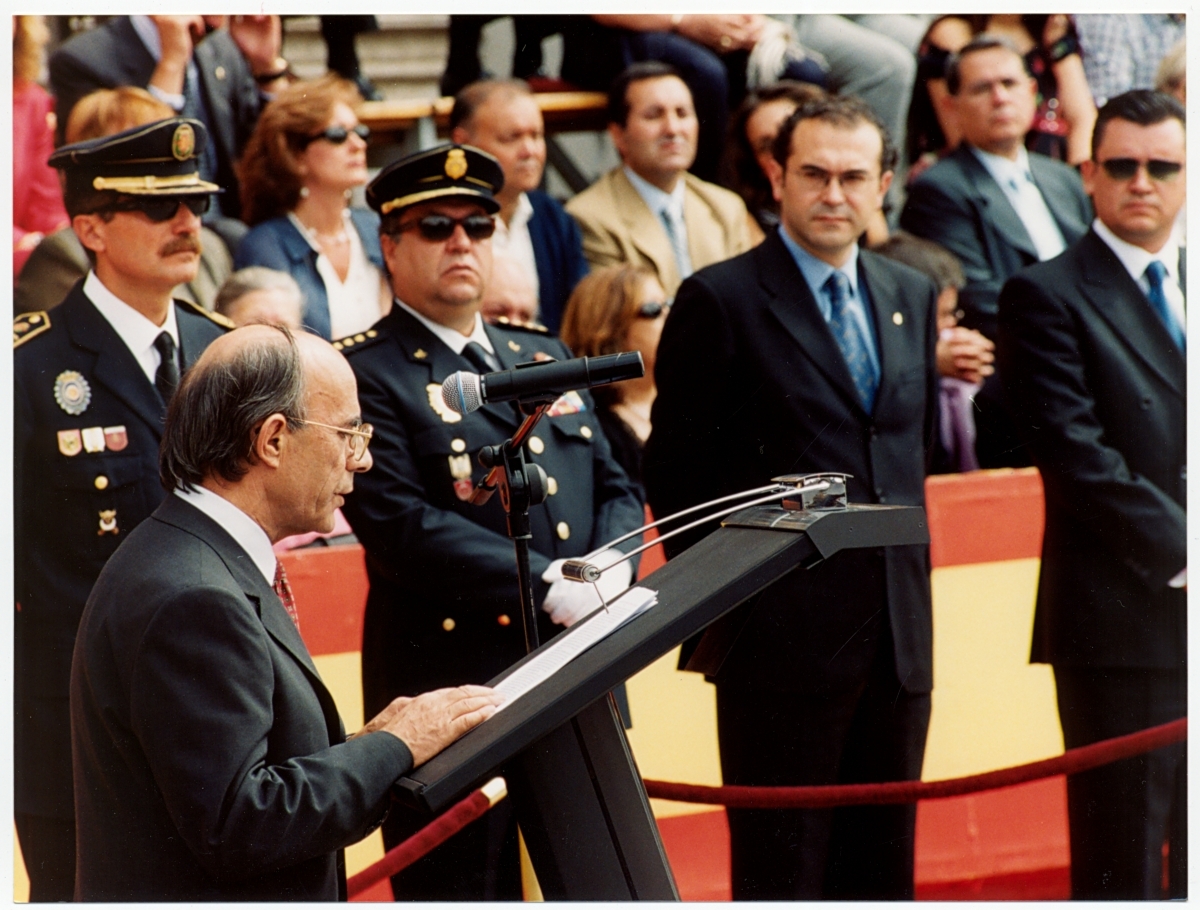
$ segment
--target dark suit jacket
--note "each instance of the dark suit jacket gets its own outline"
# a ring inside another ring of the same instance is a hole
[[[1031,659],[1065,666],[1183,668],[1186,660],[1186,591],[1168,588],[1166,583],[1186,565],[1186,362],[1138,286],[1106,244],[1091,231],[1059,257],[1019,273],[1005,285],[1000,298],[998,355],[1007,396],[1043,477],[1046,501],[1046,522]]]
[[[331,341],[331,321],[326,289],[316,265],[318,254],[285,214],[255,225],[238,246],[234,260],[235,270],[251,266],[262,266],[287,273],[296,280],[302,291],[304,300],[303,323],[305,328]],[[382,271],[384,266],[378,232],[380,217],[368,209],[351,209],[351,219],[370,262]]]
[[[212,33],[196,46],[194,56],[207,113],[206,125],[211,132],[217,151],[216,182],[226,190],[220,201],[225,216],[239,217],[240,199],[234,166],[253,129],[264,102],[244,57],[225,29]],[[138,36],[127,16],[118,16],[92,30],[79,34],[63,45],[51,56],[49,64],[50,85],[57,102],[57,144],[62,144],[67,120],[75,103],[94,90],[128,85],[145,88],[157,64]]]
[[[960,306],[964,312],[963,324],[995,337],[996,301],[1003,283],[1018,270],[1039,260],[1034,245],[1018,215],[1001,188],[967,145],[963,144],[923,174],[910,189],[899,223],[905,230],[939,243],[957,257],[963,267],[967,283],[960,293]],[[1068,246],[1087,232],[1092,217],[1091,206],[1076,170],[1065,164],[1031,152],[1028,159],[1033,177]]]
[[[389,733],[377,732],[346,742],[337,710],[286,610],[248,555],[214,520],[172,495],[127,540],[100,575],[81,622],[71,681],[71,726],[75,749],[78,860],[76,899],[106,901],[181,900],[335,900],[343,880],[340,849],[365,837],[386,815],[392,783],[413,766],[407,746]]]
[[[579,227],[558,202],[547,194],[539,191],[530,191],[527,195],[532,205],[534,214],[529,225],[539,283],[540,322],[554,333],[558,332],[567,301],[576,284],[589,270],[583,254]]]
[[[860,253],[860,276],[871,297],[882,375],[873,415],[864,412],[841,353],[788,249],[774,232],[757,249],[696,272],[681,287],[658,349],[653,429],[643,464],[649,503],[658,518],[714,497],[762,485],[778,474],[837,471],[853,474],[848,490],[850,501],[923,505],[926,447],[932,444],[937,402],[933,286],[915,271],[865,251]],[[821,569],[788,575],[764,593],[717,679],[770,690],[841,690],[861,683],[867,668],[838,659],[840,647],[881,610],[889,617],[895,642],[897,675],[909,692],[928,692],[931,687],[931,615],[927,547],[907,547],[841,553]],[[861,587],[882,576],[882,590]]]
[[[18,316],[17,326],[37,318],[30,330],[21,334],[14,351],[15,569],[17,612],[15,618],[15,687],[18,705],[15,742],[17,812],[71,819],[70,752],[67,699],[71,655],[80,614],[90,591],[105,562],[133,528],[153,511],[164,496],[158,480],[158,450],[165,410],[157,392],[124,343],[82,291],[81,281],[54,311]],[[224,329],[192,305],[175,302],[185,370]],[[58,436],[91,428],[124,429],[124,447],[64,454]],[[67,413],[54,398],[59,376],[74,372],[90,387],[90,402],[77,416]],[[114,531],[101,534],[101,513],[113,511]]]
[[[398,305],[359,342],[349,338],[340,343],[356,375],[363,419],[376,426],[371,448],[375,468],[357,478],[343,510],[366,550],[370,587],[364,623],[363,672],[366,710],[369,716],[393,697],[442,686],[485,682],[525,655],[514,551],[498,494],[483,508],[462,500],[456,491],[456,480],[465,494],[486,475],[476,457],[481,448],[510,438],[519,423],[510,404],[487,405],[465,418],[448,411],[441,401],[440,382],[457,370],[478,371]],[[548,588],[540,577],[552,560],[580,555],[643,524],[643,512],[632,483],[615,461],[586,391],[578,396],[586,411],[542,418],[525,455],[547,471],[551,493],[544,504],[531,508],[532,539],[530,558],[536,600],[540,604]],[[513,327],[486,326],[504,370],[531,359],[538,350],[562,360],[571,356],[562,343],[543,332]],[[557,629],[542,615],[540,639],[544,642]]]

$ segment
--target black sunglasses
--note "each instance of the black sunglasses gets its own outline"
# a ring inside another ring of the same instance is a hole
[[[461,225],[468,237],[473,241],[481,241],[492,237],[495,231],[495,222],[491,216],[476,214],[457,219],[444,215],[431,214],[416,220],[400,224],[397,232],[401,233],[414,229],[418,230],[422,238],[431,242],[444,242],[452,236],[457,226]]]
[[[186,195],[151,196],[131,196],[125,197],[106,207],[105,210],[115,212],[140,212],[156,223],[166,222],[174,218],[180,206],[186,206],[195,216],[202,216],[210,210],[212,198],[210,194],[192,194]]]
[[[304,137],[304,148],[315,141],[323,139],[335,145],[339,145],[346,142],[352,132],[365,142],[369,140],[371,131],[365,124],[358,124],[349,130],[341,125],[334,125],[327,128],[322,132]]]
[[[1132,179],[1137,173],[1140,167],[1144,162],[1148,175],[1154,180],[1162,182],[1171,180],[1181,172],[1183,164],[1176,162],[1154,159],[1143,162],[1137,159],[1129,158],[1112,158],[1099,163],[1111,179],[1121,181]]]
[[[647,301],[640,304],[637,316],[641,318],[654,319],[669,311],[673,302],[671,299],[664,301]]]

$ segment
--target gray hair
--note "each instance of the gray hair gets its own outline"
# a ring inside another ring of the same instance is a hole
[[[247,343],[228,357],[203,359],[186,374],[170,402],[160,449],[160,482],[168,492],[175,489],[192,490],[209,476],[218,476],[230,483],[240,480],[254,462],[253,445],[258,426],[272,414],[282,414],[294,430],[299,428],[304,417],[304,383],[302,361],[295,338],[285,326],[272,326],[282,337]]]
[[[215,299],[214,308],[219,314],[229,317],[240,299],[250,293],[262,290],[278,290],[293,297],[299,310],[303,312],[304,296],[300,287],[293,277],[288,273],[261,266],[248,266],[230,274],[220,288]]]

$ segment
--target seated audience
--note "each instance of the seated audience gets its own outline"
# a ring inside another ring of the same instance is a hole
[[[304,295],[295,280],[287,273],[259,266],[250,266],[232,273],[221,287],[215,300],[215,310],[237,326],[252,324],[283,325],[292,330],[300,330]]]
[[[32,251],[44,236],[69,225],[56,172],[45,163],[52,152],[55,119],[53,98],[36,82],[42,63],[43,49],[50,36],[42,16],[15,16],[13,27],[13,251],[13,273],[14,281]]]
[[[597,405],[597,417],[609,441],[615,458],[628,475],[642,487],[642,453],[651,430],[650,413],[656,394],[654,371],[657,347],[671,303],[653,272],[644,266],[614,265],[595,271],[582,280],[569,300],[560,336],[576,357],[588,357],[628,351],[640,351],[645,365],[644,377],[592,389]]]
[[[486,285],[481,304],[481,315],[486,322],[494,324],[525,326],[538,324],[538,303],[536,294],[526,272],[513,256],[495,258],[490,281]]]
[[[567,211],[579,222],[583,235],[584,253],[593,269],[618,262],[650,266],[669,295],[695,270],[742,253],[763,238],[738,195],[687,173],[696,153],[697,119],[690,90],[673,68],[661,63],[651,62],[632,65],[615,80],[608,94],[608,132],[623,163],[567,203]]]
[[[50,86],[58,107],[60,141],[65,135],[64,124],[78,100],[97,89],[130,86],[145,88],[172,108],[172,113],[199,119],[208,127],[209,141],[201,152],[201,172],[205,179],[227,188],[203,220],[219,232],[232,252],[246,229],[234,220],[241,216],[235,166],[269,93],[285,85],[291,71],[281,54],[282,32],[279,16],[115,16],[105,23],[71,38],[51,56],[49,67]]]
[[[16,313],[47,311],[61,303],[74,284],[84,278],[91,266],[86,253],[76,234],[69,226],[46,237],[33,250],[17,279],[14,295],[14,309]],[[110,135],[173,116],[171,109],[142,89],[130,87],[98,90],[80,100],[71,112],[65,131],[68,144]],[[201,254],[198,271],[192,280],[175,288],[171,295],[212,310],[218,289],[232,270],[232,259],[222,239],[213,231],[202,225],[200,229]]]
[[[496,197],[501,205],[492,241],[499,263],[510,259],[523,270],[540,311],[533,316],[553,332],[557,332],[567,298],[581,277],[587,273],[578,227],[556,200],[540,190],[547,155],[542,113],[525,82],[518,80],[500,81],[479,81],[458,92],[450,117],[451,140],[482,149],[498,159],[504,174],[504,183]],[[483,316],[488,317],[487,300]]]
[[[259,265],[287,272],[299,283],[305,297],[303,327],[329,340],[365,331],[391,308],[378,237],[379,218],[368,210],[349,207],[350,192],[367,181],[366,139],[370,131],[359,123],[355,109],[360,100],[352,84],[335,75],[296,84],[282,91],[264,109],[239,166],[244,217],[252,229],[235,252],[235,268]]]
[[[922,174],[911,187],[899,222],[906,231],[939,243],[961,262],[966,280],[961,296],[963,323],[995,341],[997,296],[1004,281],[1021,268],[1056,255],[1085,232],[1092,213],[1077,172],[1065,164],[1025,150],[1024,142],[1036,108],[1036,85],[1016,47],[1004,37],[979,35],[949,59],[946,72],[949,94],[944,105],[958,122],[963,140],[955,151]],[[977,454],[982,468],[1029,465],[1029,453],[1016,433],[1002,397],[998,373],[988,377],[977,398]]]
[[[1081,14],[1076,17],[1085,71],[1096,105],[1102,105],[1110,98],[1132,89],[1149,89],[1154,87],[1156,74],[1162,61],[1176,44],[1185,39],[1185,16],[1181,13],[1124,13],[1120,14]]]
[[[743,198],[748,210],[765,234],[779,224],[779,203],[774,199],[766,162],[772,159],[772,147],[779,127],[799,104],[820,95],[822,90],[815,86],[789,81],[781,82],[749,92],[734,114],[722,162],[722,184],[734,190]]]
[[[938,288],[937,313],[938,340],[936,349],[939,378],[939,432],[933,458],[932,473],[972,471],[979,467],[975,451],[974,397],[981,387],[983,379],[994,372],[994,343],[980,333],[957,325],[958,292],[965,282],[961,266],[953,256],[937,244],[904,232],[898,232],[883,243],[872,248],[875,252],[916,269],[932,279]]]

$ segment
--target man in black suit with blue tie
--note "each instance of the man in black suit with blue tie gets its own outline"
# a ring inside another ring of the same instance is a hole
[[[1046,518],[1031,660],[1053,665],[1065,746],[1073,748],[1186,716],[1186,369],[1184,253],[1173,227],[1186,198],[1185,109],[1171,96],[1139,89],[1113,98],[1100,111],[1093,136],[1092,157],[1081,169],[1097,215],[1088,234],[1058,257],[1020,272],[1005,285],[999,300],[999,354],[1006,394],[1045,484]],[[1186,898],[1186,745],[1182,743],[1068,777],[1073,898],[1114,900]],[[1170,842],[1168,895],[1161,892],[1163,841]]]
[[[774,149],[773,189],[781,205],[781,228],[750,252],[696,272],[682,284],[658,349],[653,429],[645,459],[649,503],[658,516],[729,493],[763,485],[774,475],[828,471],[848,472],[852,502],[923,505],[927,450],[933,441],[937,400],[935,344],[936,288],[923,274],[857,247],[866,222],[881,207],[895,158],[879,119],[861,99],[833,96],[801,105],[780,129]],[[845,551],[813,570],[791,572],[746,607],[747,623],[720,667],[703,667],[716,683],[722,773],[726,785],[808,785],[914,779],[920,775],[930,708],[932,627],[927,546]],[[744,899],[899,899],[912,897],[914,806],[879,806],[821,810],[730,810],[733,898]]]

